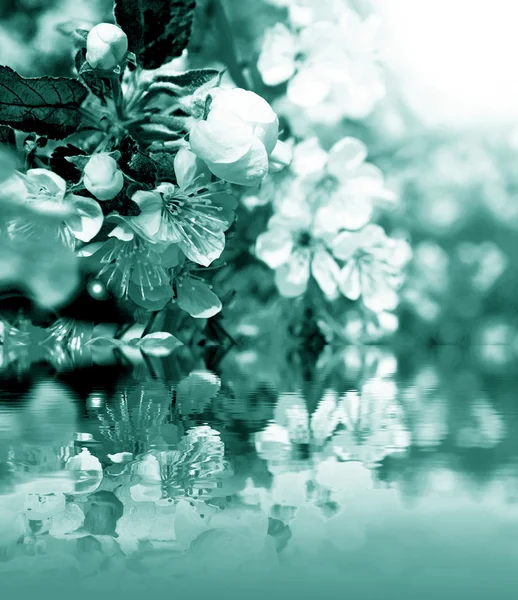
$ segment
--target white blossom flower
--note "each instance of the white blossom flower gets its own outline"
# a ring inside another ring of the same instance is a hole
[[[108,23],[100,23],[91,29],[87,36],[86,55],[86,59],[93,68],[97,68],[105,70],[112,70],[122,61],[128,49],[128,38],[122,29],[115,25]]]
[[[193,153],[186,149],[182,149],[175,155],[174,166],[177,184],[162,183],[153,191],[137,191],[132,198],[142,211],[138,216],[125,218],[126,223],[151,244],[176,244],[186,257],[203,266],[208,266],[221,255],[225,245],[225,232],[232,224],[236,202],[233,196],[221,189],[219,185],[210,183],[210,175],[202,163]]]
[[[109,220],[116,220],[120,223],[110,232],[108,241],[89,244],[79,251],[78,256],[88,261],[97,261],[98,277],[104,279],[107,287],[119,298],[128,298],[140,306],[152,310],[161,310],[172,298],[173,294],[170,270],[179,264],[180,254],[177,244],[166,244],[152,243],[135,232],[122,217],[109,216]]]
[[[313,20],[295,34],[279,23],[267,32],[257,66],[266,85],[277,85],[289,80],[287,95],[293,105],[302,107],[310,117],[320,120],[335,121],[341,118],[363,119],[371,113],[377,103],[386,93],[381,69],[378,63],[376,38],[377,40],[378,21],[374,16],[363,20],[352,10],[343,7],[335,21]]]
[[[62,220],[56,220],[55,231],[56,237],[69,247],[74,248],[76,241],[88,242],[99,232],[103,222],[103,214],[99,205],[94,199],[67,193],[65,179],[47,169],[38,168],[28,170],[26,174],[16,172],[6,181],[2,185],[3,191],[8,190],[23,204],[30,206],[32,211],[36,214],[62,216]],[[31,236],[39,237],[48,235],[48,224],[35,222],[24,218],[11,220],[8,230],[13,237],[24,238]]]
[[[279,125],[277,116],[266,100],[252,92],[237,88],[212,91],[212,101],[207,118],[194,124],[190,131],[189,138],[192,151],[205,162],[212,173],[224,181],[241,185],[256,185],[264,179],[268,172],[271,158],[275,171],[285,163],[289,163],[290,157],[283,143],[278,141]]]
[[[332,250],[337,245],[334,240],[342,230],[357,230],[366,225],[373,216],[375,198],[391,197],[384,187],[383,176],[379,168],[364,162],[368,151],[363,143],[347,136],[335,144],[327,154],[320,146],[315,137],[296,145],[291,170],[295,177],[285,185],[278,188],[283,191],[274,200],[275,213],[268,223],[268,229],[257,238],[255,250],[258,257],[275,270],[275,280],[280,293],[286,297],[295,297],[305,293],[309,280],[312,275],[328,299],[335,300],[343,292],[338,283],[340,267],[335,258],[342,258]]]
[[[411,249],[405,240],[388,238],[383,229],[377,225],[371,224],[356,232],[340,232],[330,245],[335,256],[345,262],[337,278],[337,283],[340,290],[349,300],[357,300],[361,298],[364,305],[373,312],[391,311],[398,305],[399,301],[398,291],[403,281],[403,270],[411,257]]]
[[[122,189],[124,184],[124,180],[122,172],[119,168],[114,158],[106,154],[94,154],[85,165],[84,170],[84,187],[100,201],[106,200],[110,200],[116,197]]]

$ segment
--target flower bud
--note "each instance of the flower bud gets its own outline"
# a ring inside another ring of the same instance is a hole
[[[278,141],[274,149],[269,157],[269,168],[270,172],[278,172],[290,165],[292,160],[293,156],[292,150],[290,146],[284,142]]]
[[[116,197],[123,188],[124,181],[122,172],[119,169],[116,161],[110,156],[106,154],[96,154],[91,157],[84,169],[84,185],[87,190],[99,200],[110,200]]]
[[[277,146],[279,125],[277,116],[269,104],[255,93],[238,88],[215,91],[207,120],[196,123],[190,131],[190,142],[192,151],[205,162],[212,173],[224,181],[241,185],[252,186],[260,184],[269,171],[269,157]]]
[[[102,23],[95,26],[89,33],[87,37],[87,45],[86,60],[93,68],[97,68],[105,70],[112,70],[122,61],[128,49],[128,40],[126,35],[122,29],[115,25],[107,23]]]

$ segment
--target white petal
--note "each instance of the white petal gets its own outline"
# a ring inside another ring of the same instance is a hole
[[[319,76],[318,72],[314,69],[305,69],[298,72],[289,83],[287,93],[287,97],[293,104],[303,107],[313,107],[322,103],[326,98],[330,91],[330,86],[328,82]]]
[[[140,214],[131,218],[131,223],[135,225],[140,229],[150,238],[156,235],[160,228],[162,218],[163,200],[159,193],[154,191],[150,192],[139,190],[133,194],[132,199],[140,208]]]
[[[334,300],[339,296],[338,289],[337,280],[340,270],[337,264],[330,254],[325,249],[318,249],[314,254],[311,266],[313,276],[326,296],[330,300]]]
[[[347,175],[345,171],[356,168],[363,163],[367,156],[367,149],[364,143],[355,138],[350,137],[346,137],[334,144],[329,153],[329,158],[327,166],[327,171],[339,179]]]
[[[382,272],[372,269],[368,271],[361,269],[361,276],[362,299],[365,306],[374,312],[391,311],[395,309],[399,302],[399,297],[396,291],[383,276]]]
[[[257,62],[257,67],[265,84],[269,86],[276,86],[286,81],[292,77],[295,72],[295,62],[296,48],[295,37],[283,23],[278,23],[273,27],[266,31],[260,55]]]
[[[177,287],[177,296],[176,301],[179,307],[187,312],[194,318],[210,318],[221,311],[222,305],[219,299],[204,282],[186,276]]]
[[[268,154],[272,152],[278,139],[278,117],[266,100],[257,94],[253,92],[239,88],[224,90],[215,96],[210,110],[209,117],[221,110],[226,113],[228,111],[234,114],[245,123],[253,127],[253,135],[262,141]]]
[[[207,165],[214,175],[225,181],[239,185],[252,186],[260,184],[267,174],[269,166],[268,161],[268,155],[265,147],[259,139],[254,137],[251,142],[247,150],[239,159],[234,162],[207,162]]]
[[[358,233],[342,232],[336,236],[331,244],[331,248],[334,255],[337,258],[345,261],[351,259],[358,249],[362,247],[362,238]]]
[[[339,275],[339,288],[344,295],[351,300],[356,301],[360,297],[362,290],[360,280],[360,274],[356,260],[350,260],[342,269]]]
[[[217,110],[210,110],[207,120],[196,123],[190,130],[189,139],[192,151],[200,158],[206,162],[219,164],[234,163],[243,157],[250,149],[254,135],[253,127],[228,109],[221,108]]]
[[[102,226],[104,218],[102,210],[97,201],[91,198],[76,196],[72,196],[74,209],[76,210],[76,215],[65,221],[69,229],[76,238],[84,242],[88,242],[95,237],[100,230]]]
[[[114,237],[122,241],[129,241],[134,238],[134,234],[132,230],[124,223],[117,226],[107,235],[110,237]]]
[[[258,236],[256,243],[256,255],[272,269],[276,269],[286,262],[290,258],[293,247],[293,240],[290,232],[278,228],[274,228],[265,232]]]
[[[328,155],[321,147],[317,137],[312,137],[296,145],[293,151],[293,157],[291,169],[296,175],[303,176],[321,172],[324,168],[328,159]]]
[[[205,181],[210,181],[210,173],[205,164],[192,152],[186,148],[180,148],[174,159],[174,170],[179,187],[183,190],[187,189],[191,185],[195,182],[200,185]]]
[[[304,251],[300,250],[292,254],[289,261],[277,269],[275,273],[275,281],[281,295],[285,297],[296,297],[302,295],[306,291],[310,273],[310,262],[309,251]]]
[[[47,189],[50,194],[52,194],[56,201],[62,201],[64,197],[66,189],[66,182],[62,177],[47,169],[39,168],[34,169],[27,170],[26,177],[30,183],[37,188],[43,187]]]

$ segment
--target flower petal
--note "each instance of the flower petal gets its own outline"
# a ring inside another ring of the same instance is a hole
[[[298,72],[288,84],[287,97],[293,104],[303,107],[313,107],[323,103],[330,91],[330,86],[329,82],[322,78],[316,69],[311,69],[307,68]]]
[[[328,154],[321,147],[317,137],[313,137],[303,141],[296,145],[293,151],[293,159],[291,165],[291,169],[296,175],[305,176],[315,173],[320,173],[324,168],[328,159]]]
[[[346,137],[334,144],[329,153],[329,157],[327,167],[328,172],[340,180],[348,176],[346,171],[359,167],[365,160],[367,156],[367,149],[364,143],[355,138],[350,137]]]
[[[137,342],[136,346],[143,352],[148,355],[159,357],[167,356],[183,343],[170,333],[166,332],[156,332],[146,335]]]
[[[56,201],[61,202],[64,198],[66,190],[66,182],[62,177],[47,169],[41,168],[29,169],[26,174],[27,180],[37,189],[44,187],[56,200]]]
[[[275,272],[275,282],[279,291],[282,296],[291,298],[299,296],[305,293],[310,275],[310,261],[309,250],[299,250],[291,254],[290,260],[278,268]]]
[[[349,299],[354,301],[358,300],[361,294],[362,290],[360,278],[360,273],[357,262],[354,260],[350,260],[341,270],[338,279],[338,284],[341,292]]]
[[[174,169],[178,185],[181,189],[185,190],[189,188],[195,181],[201,185],[205,181],[210,181],[210,172],[204,164],[193,152],[186,148],[181,148],[176,155],[174,161]]]
[[[91,198],[73,195],[68,197],[72,200],[76,214],[70,218],[65,220],[67,227],[77,239],[84,242],[88,242],[95,237],[100,230],[102,226],[104,218],[102,210],[97,201]]]
[[[251,186],[258,185],[268,173],[269,164],[267,151],[264,145],[258,138],[253,137],[247,150],[238,160],[231,162],[213,162],[207,161],[207,165],[213,174],[225,181],[239,185]]]
[[[192,151],[205,162],[218,164],[233,163],[243,157],[250,149],[254,135],[252,126],[246,123],[232,112],[221,107],[218,111],[210,110],[207,120],[196,123],[190,130],[189,139]]]
[[[289,231],[276,228],[267,231],[258,236],[255,249],[257,257],[268,265],[271,269],[276,269],[286,262],[290,258],[293,247],[293,240]]]
[[[208,318],[212,317],[221,311],[222,307],[221,301],[211,290],[208,285],[201,281],[190,277],[185,277],[177,286],[177,296],[176,301],[179,307],[195,318]]]
[[[339,259],[345,261],[350,259],[356,253],[358,249],[362,247],[362,238],[358,233],[342,232],[335,237],[330,246],[334,256]]]
[[[141,211],[139,215],[131,218],[131,224],[135,225],[141,230],[151,239],[156,235],[160,228],[162,218],[163,200],[160,194],[155,191],[151,192],[139,190],[133,194],[132,199],[139,207]]]
[[[362,292],[362,299],[365,306],[374,312],[392,311],[396,308],[399,302],[399,297],[395,288],[390,285],[390,281],[385,277],[381,269],[372,269],[361,269],[360,276]]]
[[[328,299],[333,300],[337,299],[339,295],[337,281],[340,271],[339,267],[330,254],[325,249],[318,249],[314,254],[311,265],[311,270],[313,276]]]
[[[195,223],[193,223],[190,231],[186,233],[185,237],[178,241],[178,246],[187,258],[200,265],[204,266],[208,266],[222,255],[225,245],[225,235],[223,230],[216,230],[208,231],[201,228]]]
[[[253,135],[261,141],[264,145],[268,154],[272,153],[278,138],[278,128],[279,124],[277,116],[268,102],[258,94],[241,88],[234,88],[230,89],[221,90],[214,98],[209,115],[217,113],[220,111],[230,111],[245,123],[249,124],[253,129]]]
[[[284,24],[278,23],[266,31],[263,41],[260,55],[257,62],[257,67],[264,83],[268,86],[277,86],[291,78],[295,72],[295,56],[297,51],[295,37]]]

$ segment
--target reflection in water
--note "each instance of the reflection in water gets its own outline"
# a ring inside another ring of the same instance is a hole
[[[399,584],[426,586],[426,592],[469,590],[487,577],[500,590],[512,584],[513,565],[518,557],[518,455],[515,436],[514,378],[495,375],[472,357],[438,351],[434,357],[372,347],[323,352],[309,381],[293,365],[262,363],[260,356],[246,351],[229,353],[215,371],[208,370],[200,359],[181,352],[164,361],[162,378],[143,368],[122,372],[115,383],[98,369],[84,377],[42,374],[32,381],[5,379],[0,403],[0,576],[7,586],[58,584],[89,590],[149,591],[149,586],[183,586],[192,591],[203,581],[241,581],[263,596],[270,580],[281,590],[284,582],[309,594],[319,577],[358,597],[389,597]]]

